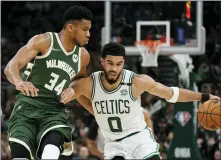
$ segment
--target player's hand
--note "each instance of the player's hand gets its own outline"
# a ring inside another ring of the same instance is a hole
[[[38,96],[38,93],[39,89],[34,86],[31,82],[23,81],[16,83],[15,87],[17,88],[15,89],[21,91],[24,95],[28,96],[32,96],[33,97]]]
[[[220,97],[212,95],[211,93],[210,95],[210,100],[220,100]]]
[[[60,102],[65,104],[73,100],[75,95],[75,92],[73,88],[71,87],[70,87],[66,89],[62,92],[61,97],[61,98]]]

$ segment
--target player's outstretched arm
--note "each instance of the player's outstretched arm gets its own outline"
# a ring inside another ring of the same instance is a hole
[[[146,75],[136,75],[134,78],[133,83],[137,89],[139,93],[140,94],[146,91],[150,93],[159,97],[164,98],[168,101],[172,103],[180,102],[197,101],[205,100],[214,99],[220,100],[220,98],[216,96],[210,95],[212,94],[207,95],[197,92],[192,91],[187,89],[184,89],[176,87],[168,87],[162,84],[155,81],[150,77]]]
[[[31,82],[25,82],[21,79],[20,75],[20,71],[24,66],[28,64],[29,60],[30,61],[37,56],[38,53],[45,53],[48,51],[50,44],[50,35],[47,33],[43,34],[37,35],[31,38],[26,45],[19,49],[15,56],[10,60],[5,69],[4,72],[10,82],[15,85],[17,90],[20,90],[23,94],[28,96],[32,95],[33,96],[37,96],[38,89],[33,86]]]

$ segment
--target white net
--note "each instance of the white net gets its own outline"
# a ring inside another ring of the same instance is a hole
[[[136,45],[136,46],[141,54],[142,58],[142,67],[158,67],[158,62],[157,62],[160,49],[160,43],[151,43],[151,44],[139,42]]]

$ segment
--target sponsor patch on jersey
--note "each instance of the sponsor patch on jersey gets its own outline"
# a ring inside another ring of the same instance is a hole
[[[124,96],[128,94],[128,91],[125,89],[123,89],[120,91],[122,96]]]
[[[73,53],[72,59],[75,64],[78,60],[78,55],[74,54]]]
[[[183,112],[177,112],[175,116],[178,122],[179,122],[182,127],[183,127],[188,123],[191,118],[191,116],[189,112],[185,111]]]

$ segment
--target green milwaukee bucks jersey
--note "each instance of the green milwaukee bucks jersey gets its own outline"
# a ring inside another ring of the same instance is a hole
[[[48,51],[45,55],[36,56],[32,63],[28,63],[27,67],[22,76],[23,80],[30,81],[35,87],[39,89],[38,97],[31,97],[25,96],[21,93],[18,94],[18,99],[37,106],[38,107],[49,107],[49,108],[53,107],[61,106],[60,101],[60,96],[63,90],[67,88],[70,84],[74,76],[78,73],[80,69],[80,65],[81,49],[79,46],[75,46],[75,48],[70,52],[66,52],[59,38],[57,33],[49,33],[51,37],[51,43],[50,47]]]

